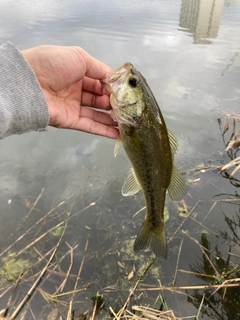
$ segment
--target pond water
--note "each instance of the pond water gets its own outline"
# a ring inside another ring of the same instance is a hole
[[[216,168],[232,160],[237,154],[224,150],[234,126],[231,118],[229,122],[229,130],[223,135],[227,115],[238,114],[240,91],[239,79],[240,67],[240,1],[207,0],[119,1],[53,1],[1,0],[0,5],[0,44],[10,41],[22,49],[44,44],[81,46],[92,55],[115,69],[127,61],[132,62],[147,80],[158,102],[168,127],[174,132],[180,142],[176,162],[189,185],[188,193],[183,202],[173,203],[167,198],[166,206],[169,216],[167,227],[169,256],[167,261],[156,260],[132,295],[128,310],[134,305],[149,306],[156,309],[173,310],[176,317],[181,318],[199,315],[199,319],[240,319],[239,286],[240,270],[238,266],[240,261],[239,217],[238,172],[231,181],[226,173],[221,174]],[[93,315],[100,319],[110,317],[109,306],[117,312],[125,303],[139,276],[151,261],[152,255],[147,252],[139,256],[132,253],[132,244],[144,217],[144,211],[134,216],[144,205],[142,192],[131,198],[123,198],[120,191],[131,166],[122,148],[115,159],[113,153],[115,141],[79,132],[49,128],[46,133],[30,133],[19,136],[11,136],[0,141],[0,275],[9,281],[1,281],[0,296],[0,310],[5,309],[9,302],[8,315],[12,315],[15,309],[24,298],[39,274],[39,269],[45,266],[66,225],[65,233],[53,261],[49,266],[42,281],[16,318],[23,319],[46,319],[55,309],[58,314],[55,319],[66,319],[69,311],[75,320],[86,312],[86,317]],[[104,305],[94,309],[96,294],[103,295]],[[16,290],[12,293],[13,282],[21,273],[25,273]],[[20,264],[14,275],[8,272]],[[224,118],[220,127],[218,118]],[[224,283],[222,288],[216,288]],[[62,296],[56,295],[68,292]]]

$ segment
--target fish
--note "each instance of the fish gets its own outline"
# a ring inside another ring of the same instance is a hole
[[[177,150],[178,144],[177,139],[173,133],[167,127],[160,109],[156,100],[146,80],[138,70],[134,67],[132,63],[127,62],[111,74],[107,74],[105,79],[100,81],[105,90],[109,93],[112,109],[111,116],[118,124],[119,131],[120,135],[117,140],[113,156],[117,155],[121,142],[132,165],[132,168],[122,188],[122,196],[132,196],[142,189],[143,190],[146,206],[146,215],[143,223],[134,243],[134,253],[147,250],[151,250],[158,258],[167,259],[167,240],[164,219],[164,205],[167,191],[172,200],[177,201],[181,200],[185,195],[187,191],[187,186],[182,176],[176,167],[174,161],[174,156]]]

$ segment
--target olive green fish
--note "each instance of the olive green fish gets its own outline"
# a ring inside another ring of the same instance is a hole
[[[154,96],[144,77],[134,67],[131,63],[125,63],[124,65],[111,74],[106,76],[106,79],[101,82],[104,87],[110,94],[110,101],[112,108],[112,118],[118,123],[120,135],[117,141],[114,153],[116,155],[121,141],[133,167],[122,189],[123,196],[130,196],[135,194],[142,188],[145,198],[147,214],[134,244],[134,251],[137,252],[149,249],[154,252],[156,256],[165,259],[167,258],[167,247],[166,234],[164,220],[164,208],[165,198],[167,190],[172,200],[178,201],[182,199],[186,193],[186,185],[184,180],[174,164],[174,155],[177,149],[177,140],[173,133],[167,129],[164,119]]]

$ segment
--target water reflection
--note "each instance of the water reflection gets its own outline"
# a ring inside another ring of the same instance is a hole
[[[203,233],[200,242],[203,248],[202,258],[190,265],[191,270],[195,273],[196,277],[204,281],[207,285],[212,284],[215,287],[207,289],[202,292],[196,289],[192,295],[196,299],[188,299],[195,307],[199,309],[201,301],[203,301],[202,309],[204,314],[206,314],[210,319],[227,320],[231,319],[240,320],[240,303],[239,299],[240,291],[240,286],[235,286],[231,287],[231,284],[235,284],[240,277],[240,268],[238,263],[231,261],[231,251],[232,243],[229,247],[229,252],[227,258],[224,258],[224,254],[219,250],[217,245],[213,248],[206,234]],[[223,235],[227,242],[232,242],[232,235],[234,238],[234,246],[236,243],[239,247],[240,241],[240,237],[236,234],[239,234],[240,222],[239,217],[235,219],[230,219],[225,217],[227,224],[230,229],[230,233],[224,232]]]
[[[68,202],[60,206],[22,238],[14,248],[5,253],[5,258],[21,250],[42,234],[49,232],[18,258],[18,266],[23,267],[26,260],[32,267],[14,293],[10,313],[27,292],[34,281],[39,268],[45,265],[44,257],[58,240],[57,236],[62,230],[61,222],[70,221],[54,264],[48,270],[47,277],[31,302],[31,308],[38,318],[46,319],[46,314],[51,314],[51,306],[61,306],[63,319],[67,318],[69,295],[56,297],[55,292],[70,271],[65,287],[60,287],[64,294],[74,289],[79,269],[82,264],[81,276],[74,302],[75,316],[92,308],[92,298],[99,291],[110,301],[109,305],[119,310],[135,283],[139,269],[144,265],[147,255],[133,257],[132,244],[145,215],[132,217],[145,203],[141,195],[131,199],[122,198],[120,191],[130,165],[122,149],[117,158],[113,158],[114,141],[75,132],[52,129],[43,134],[30,133],[20,137],[16,136],[1,141],[0,167],[1,192],[0,249],[4,250],[53,208],[73,194],[80,196],[77,203]],[[218,109],[239,112],[239,101],[225,100],[239,96],[239,19],[240,5],[235,1],[227,1],[224,7],[222,1],[186,1],[173,0],[131,1],[122,0],[115,2],[93,0],[61,2],[53,1],[49,5],[46,0],[39,2],[5,0],[0,3],[1,28],[0,33],[1,42],[9,40],[23,48],[42,44],[79,45],[97,58],[115,68],[129,60],[136,64],[151,85],[169,126],[176,134],[180,143],[177,161],[181,160],[186,171],[203,163],[217,165],[229,162],[217,125]],[[238,219],[232,219],[232,204],[226,209],[228,219],[222,213],[222,202],[212,205],[216,193],[233,194],[239,182],[226,176],[225,180],[217,172],[198,172],[189,177],[194,181],[189,189],[192,197],[185,199],[187,208],[194,210],[191,217],[187,218],[183,228],[190,231],[192,236],[199,239],[199,229],[214,229],[211,235],[203,235],[201,240],[206,248],[214,249],[221,255],[222,247],[215,248],[215,234],[221,236],[225,247],[225,241],[235,241],[239,231],[239,227],[234,234],[234,223],[239,225]],[[139,303],[155,306],[158,295],[145,289],[159,286],[159,271],[163,285],[171,285],[179,249],[180,231],[169,245],[169,260],[155,265],[141,284],[143,289],[133,297]],[[182,305],[172,292],[167,305],[183,317],[196,314],[197,310],[185,300]],[[183,218],[174,204],[169,208],[168,237],[181,225]],[[184,243],[181,257],[182,268],[188,269],[190,263],[199,259],[194,243],[186,248]],[[215,311],[204,316],[208,320],[216,312],[226,312],[232,320],[232,314],[228,310],[230,303],[223,308],[220,302],[218,311],[216,300],[223,297],[217,292],[213,301],[207,296]],[[211,277],[207,281],[211,282],[214,274],[204,255],[193,267],[205,269]],[[12,287],[15,283],[5,283],[0,288],[1,310],[6,307],[11,291],[2,296],[5,288]],[[224,268],[231,272],[231,264],[211,256],[220,275]],[[184,279],[182,275],[177,278],[179,285],[199,283],[199,278],[190,279],[189,273]],[[44,193],[28,219],[24,220],[29,210],[28,202],[32,207],[44,187]],[[234,288],[228,288],[226,297],[235,301]],[[193,45],[192,36],[195,44],[213,42],[211,46]],[[97,203],[85,211],[80,211],[93,202]],[[190,38],[183,33],[183,29],[191,34]],[[17,277],[22,270],[16,269]],[[44,292],[49,294],[46,302]],[[53,301],[53,294],[59,301]],[[71,265],[71,255],[75,257]],[[5,262],[0,258],[0,266]],[[129,278],[136,268],[133,278]],[[240,271],[234,270],[236,277]],[[31,319],[30,309],[26,307]],[[177,30],[179,23],[181,31]]]
[[[224,0],[182,0],[182,2],[179,26],[185,30],[189,31],[193,36],[195,44],[209,44],[212,42],[209,39],[217,37],[223,8],[224,4]]]
[[[221,214],[225,223],[225,229],[223,223],[219,228],[218,233],[215,238],[208,232],[202,232],[199,244],[202,253],[201,258],[199,258],[189,264],[190,269],[197,278],[202,280],[204,285],[197,286],[191,293],[193,299],[189,296],[188,301],[194,305],[197,309],[201,308],[202,317],[208,319],[228,320],[232,319],[236,320],[240,320],[240,304],[239,300],[240,290],[239,284],[240,274],[240,268],[239,264],[240,254],[240,208],[239,204],[240,196],[235,188],[233,192],[217,194],[213,198],[219,198],[218,203],[222,203],[221,207],[216,212],[217,215]],[[234,186],[239,188],[239,180],[231,178],[230,183]],[[220,126],[223,130],[223,139],[228,137],[224,136],[228,130],[226,128],[230,129],[228,125],[223,128]],[[229,180],[229,176],[225,172],[223,176]],[[216,215],[212,223],[217,224]],[[205,225],[210,225],[209,222]]]
[[[240,168],[239,145],[240,147],[240,129],[238,125],[239,119],[238,115],[232,115],[232,116],[228,114],[226,117],[218,119],[218,120],[223,142],[226,148],[226,153],[229,158],[223,167],[221,167],[222,175],[225,179],[226,177],[234,187],[240,187],[240,182],[239,178],[237,174],[239,172]],[[233,170],[230,174],[229,169]]]

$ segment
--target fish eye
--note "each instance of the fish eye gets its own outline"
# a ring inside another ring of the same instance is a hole
[[[132,87],[136,87],[137,85],[137,79],[134,77],[130,77],[128,83],[129,81],[129,85]]]

